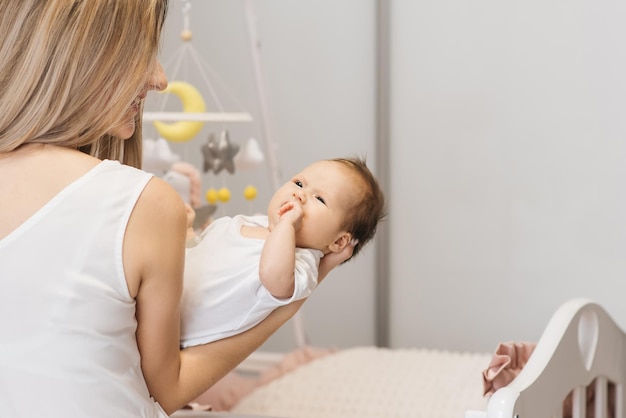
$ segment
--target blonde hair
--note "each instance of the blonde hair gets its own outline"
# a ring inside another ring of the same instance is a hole
[[[0,31],[3,35],[0,49],[0,153],[10,152],[27,143],[43,143],[80,149],[100,158],[117,159],[125,163],[139,167],[141,163],[141,108],[136,119],[136,130],[131,138],[124,140],[110,135],[111,128],[118,124],[147,83],[158,53],[161,31],[167,11],[167,0],[0,0]]]

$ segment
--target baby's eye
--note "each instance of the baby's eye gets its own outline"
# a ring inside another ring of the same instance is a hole
[[[322,203],[325,204],[325,201],[323,197],[319,196],[315,196],[316,199]]]
[[[298,180],[295,180],[293,181],[295,185],[301,188],[303,187],[303,186],[302,182]]]

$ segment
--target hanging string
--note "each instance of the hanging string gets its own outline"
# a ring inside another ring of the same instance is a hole
[[[201,75],[210,92],[211,96],[216,104],[220,111],[225,111],[214,89],[212,84],[204,71],[200,71],[200,75]],[[195,62],[198,68],[202,69],[202,65],[199,59],[199,55],[193,46],[190,45],[189,52],[190,55]]]
[[[202,55],[196,53],[196,59],[199,60],[202,65],[201,69],[204,77],[211,76],[208,78],[215,80],[217,83],[223,90],[227,97],[233,101],[237,107],[241,109],[245,109],[242,103],[233,93],[229,88],[227,84],[223,81],[219,75]]]
[[[172,73],[167,77],[171,80],[175,80],[185,56],[189,46],[190,45],[185,43],[179,48],[179,52],[176,56],[176,62]],[[169,94],[165,96],[161,103],[160,112],[164,110],[168,101]],[[167,65],[163,68],[169,68]],[[170,64],[168,61],[168,65]]]
[[[190,20],[191,0],[181,0],[183,3],[182,9],[183,19],[183,30],[185,31],[189,31],[190,29]]]
[[[270,121],[270,111],[265,88],[265,82],[262,62],[261,61],[261,42],[257,31],[255,15],[252,0],[245,0],[245,10],[249,41],[249,45],[253,63],[257,90],[259,98],[261,114],[260,119],[266,145],[271,177],[275,191],[282,185],[281,174],[276,154],[277,145],[274,138]],[[292,319],[294,330],[294,336],[298,347],[303,347],[310,344],[310,340],[304,322],[302,310],[298,310]]]
[[[173,63],[177,62],[176,66],[178,67],[180,65],[180,61],[181,61],[184,54],[185,49],[181,46],[180,45],[175,51],[169,59],[163,63],[163,68],[166,69],[171,68]],[[168,78],[172,78],[172,74],[167,74]]]
[[[183,62],[187,63],[187,59],[191,58],[198,69],[200,75],[209,91],[210,96],[220,112],[224,112],[225,109],[210,78],[216,79],[217,83],[223,90],[229,99],[233,101],[238,108],[245,109],[242,104],[204,58],[195,48],[191,42],[190,16],[191,6],[191,0],[180,0],[182,4],[183,28],[181,36],[185,42],[179,47],[174,55],[164,64],[164,68],[169,70],[174,62],[174,67],[170,74],[169,72],[167,77],[174,81],[179,74],[180,69]],[[164,110],[168,101],[167,95],[161,102],[160,111]],[[188,66],[183,67],[188,70]]]

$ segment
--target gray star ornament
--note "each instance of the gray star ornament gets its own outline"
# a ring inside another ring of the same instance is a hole
[[[217,152],[222,163],[224,168],[231,174],[234,174],[235,170],[234,158],[239,150],[239,145],[235,144],[230,141],[229,134],[227,130],[222,130],[219,141],[217,145]]]
[[[206,174],[206,172],[213,171],[216,175],[224,168],[223,163],[219,156],[218,143],[213,133],[211,133],[208,138],[207,143],[203,145],[201,149],[203,156],[203,170]]]

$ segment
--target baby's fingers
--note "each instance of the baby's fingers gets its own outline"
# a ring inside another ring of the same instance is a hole
[[[280,207],[278,211],[278,215],[281,216],[283,215],[294,208],[295,206],[296,205],[292,202],[287,202]]]

